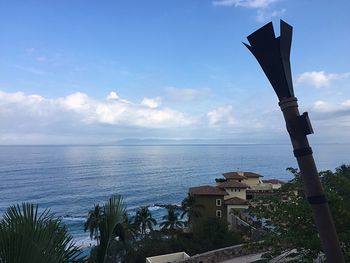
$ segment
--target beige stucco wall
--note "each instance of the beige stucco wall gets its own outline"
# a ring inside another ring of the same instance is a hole
[[[245,179],[241,182],[247,184],[249,186],[255,186],[259,184],[260,183],[260,179],[258,178],[249,178]]]
[[[259,190],[263,191],[264,189],[264,191],[269,190],[267,191],[272,190],[273,190],[273,187],[271,183],[261,183],[257,185],[255,185],[250,187],[251,190]]]
[[[277,184],[270,184],[272,185],[272,189],[277,190],[275,189],[279,189],[283,186],[279,183]]]
[[[237,189],[237,187],[235,192],[235,189],[231,188],[227,188],[225,189],[226,191],[229,195],[225,195],[224,198],[226,200],[231,198],[236,197],[246,200],[246,189],[241,189],[243,188]]]

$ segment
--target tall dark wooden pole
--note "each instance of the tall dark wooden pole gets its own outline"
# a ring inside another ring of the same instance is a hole
[[[301,173],[305,194],[312,210],[315,223],[319,233],[322,247],[326,255],[328,263],[341,263],[345,261],[342,254],[334,224],[329,208],[319,177],[318,173],[309,143],[306,135],[313,133],[310,121],[307,113],[299,114],[297,99],[294,95],[290,63],[290,53],[292,37],[292,27],[288,24],[281,20],[280,31],[280,37],[275,37],[273,26],[271,22],[264,26],[247,37],[250,45],[245,44],[255,57],[259,63],[274,89],[279,99],[279,105],[283,113],[289,135],[292,143],[294,156],[296,157]]]

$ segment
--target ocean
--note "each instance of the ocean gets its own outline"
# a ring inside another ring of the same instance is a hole
[[[149,205],[153,215],[159,222],[166,210],[154,204],[179,204],[187,196],[188,187],[215,183],[214,178],[220,178],[222,173],[230,171],[250,171],[264,175],[263,179],[269,179],[274,178],[286,181],[291,179],[292,175],[286,171],[287,167],[298,167],[293,155],[291,145],[183,145],[127,146],[0,146],[0,216],[5,212],[7,207],[14,204],[24,202],[32,202],[38,204],[40,208],[48,208],[66,224],[78,244],[82,246],[88,246],[91,242],[87,233],[83,233],[83,224],[89,210],[93,208],[94,204],[105,202],[110,195],[117,193],[123,196],[130,215],[134,215],[138,206]],[[350,144],[317,144],[313,146],[315,160],[319,170],[332,170],[342,164],[350,164]]]

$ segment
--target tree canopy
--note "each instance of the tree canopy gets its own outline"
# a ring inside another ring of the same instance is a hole
[[[302,189],[302,183],[300,174],[298,169],[288,168],[286,169],[293,173],[294,178],[286,184],[282,186],[281,190],[275,195],[262,198],[258,201],[255,207],[251,208],[250,213],[258,217],[267,231],[269,242],[273,243],[277,254],[286,249],[296,249],[297,253],[292,254],[299,259],[307,262],[311,261],[321,255],[321,247],[318,233],[313,220],[311,210]],[[324,171],[319,173],[321,182],[323,186],[332,214],[340,241],[347,261],[350,261],[350,166],[346,165],[342,165],[333,171]]]

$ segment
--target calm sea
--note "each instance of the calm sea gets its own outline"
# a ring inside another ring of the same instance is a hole
[[[157,203],[179,204],[186,194],[189,187],[206,184],[213,184],[215,178],[220,177],[223,172],[242,170],[256,172],[263,175],[265,179],[275,178],[283,180],[291,180],[291,175],[286,171],[286,167],[297,167],[290,145],[173,145],[169,146],[0,146],[0,216],[8,206],[25,201],[36,203],[43,208],[50,208],[56,215],[61,217],[77,240],[82,244],[90,243],[87,235],[83,233],[83,223],[88,211],[94,204],[106,201],[111,194],[117,193],[123,196],[131,215],[139,205],[150,205],[155,217],[160,220],[165,210],[153,205]],[[350,164],[350,144],[320,144],[313,146],[315,159],[320,170],[332,169],[344,163]]]

